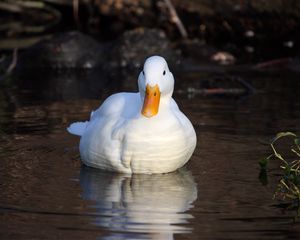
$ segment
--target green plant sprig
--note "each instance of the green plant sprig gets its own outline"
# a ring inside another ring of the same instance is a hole
[[[297,208],[297,217],[299,217],[300,209],[300,138],[295,134],[291,132],[279,132],[270,142],[270,146],[272,150],[272,154],[260,160],[259,163],[262,171],[266,173],[266,171],[271,159],[279,160],[281,163],[279,168],[282,170],[280,179],[272,199],[279,199],[283,201],[289,201],[288,208]],[[294,141],[292,147],[291,145],[290,150],[294,155],[297,159],[291,160],[285,159],[283,155],[279,153],[275,146],[275,142],[276,144],[279,139],[285,138],[286,137],[292,137]]]

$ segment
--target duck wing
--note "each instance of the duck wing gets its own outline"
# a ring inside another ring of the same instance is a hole
[[[98,120],[100,118],[113,116],[116,118],[125,119],[129,118],[136,113],[139,108],[140,102],[139,93],[117,93],[119,94],[114,94],[107,98],[100,107],[96,110],[91,112],[90,119],[89,121],[81,122],[75,122],[70,125],[67,129],[68,132],[74,135],[81,136],[83,135],[90,122]]]

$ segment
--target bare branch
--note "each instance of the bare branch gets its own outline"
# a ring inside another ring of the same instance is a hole
[[[183,38],[187,38],[188,36],[188,34],[185,27],[182,22],[178,15],[176,10],[171,1],[172,0],[164,0],[164,1],[170,12],[171,16],[171,21],[175,23],[180,33]]]
[[[6,71],[6,75],[10,75],[16,66],[18,58],[18,50],[16,47],[13,51],[12,61],[9,66],[7,70]]]
[[[79,19],[79,0],[73,0],[73,17],[75,22],[78,28],[80,22]]]

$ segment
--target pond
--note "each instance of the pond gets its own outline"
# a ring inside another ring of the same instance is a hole
[[[66,128],[70,122],[87,119],[91,110],[97,108],[104,98],[113,92],[135,89],[135,78],[130,79],[130,83],[119,82],[105,88],[98,97],[88,81],[77,76],[76,84],[72,86],[73,76],[61,77],[60,81],[71,84],[60,85],[56,83],[52,86],[41,77],[39,87],[19,88],[13,82],[0,88],[0,157],[1,161],[0,182],[0,239],[300,239],[299,220],[294,221],[295,211],[282,209],[278,202],[272,199],[277,180],[276,175],[271,173],[268,177],[268,185],[263,185],[259,180],[259,170],[258,160],[270,152],[269,146],[265,144],[273,135],[280,131],[290,131],[299,132],[300,110],[299,75],[288,71],[263,72],[235,69],[225,70],[220,75],[237,76],[251,83],[256,89],[255,93],[237,97],[220,96],[191,93],[186,89],[194,89],[200,80],[212,78],[216,73],[208,69],[194,69],[192,73],[187,71],[175,74],[176,84],[174,97],[183,112],[189,117],[195,128],[198,140],[196,150],[188,164],[177,172],[158,175],[129,175],[114,174],[81,166],[78,148],[79,138],[66,133]]]

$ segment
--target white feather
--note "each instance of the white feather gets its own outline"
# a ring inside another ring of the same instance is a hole
[[[174,86],[174,79],[172,74],[169,70],[166,61],[161,57],[155,56],[147,59],[144,65],[143,73],[140,73],[138,81],[139,89],[139,93],[121,93],[115,94],[106,99],[102,105],[94,112],[91,113],[91,118],[89,122],[80,122],[71,124],[68,130],[70,133],[81,136],[79,149],[82,161],[89,166],[99,168],[106,170],[127,173],[165,173],[174,171],[182,166],[189,160],[196,146],[196,135],[193,126],[186,116],[180,111],[176,103],[172,97]],[[146,117],[141,113],[146,85],[157,85],[161,94],[160,97],[158,113],[150,118]]]

